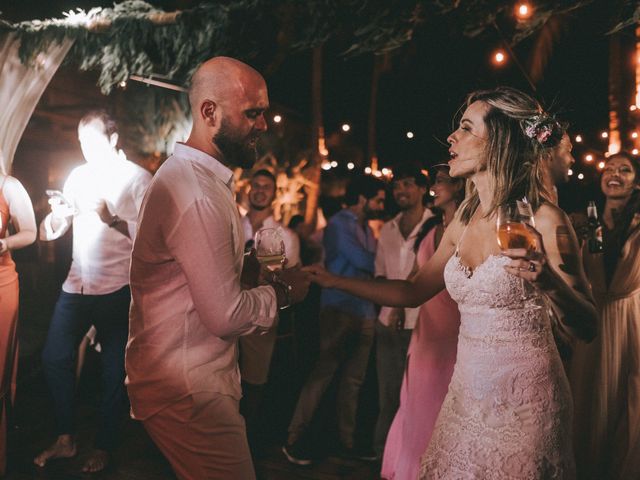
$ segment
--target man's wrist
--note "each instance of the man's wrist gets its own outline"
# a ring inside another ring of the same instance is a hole
[[[292,287],[280,278],[275,272],[271,272],[271,274],[268,280],[269,283],[275,291],[279,309],[284,309],[288,308],[291,304],[291,293]]]

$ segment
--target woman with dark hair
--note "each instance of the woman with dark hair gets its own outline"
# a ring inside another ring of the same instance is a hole
[[[412,333],[400,395],[400,405],[387,436],[382,464],[381,477],[385,479],[416,479],[420,466],[420,457],[427,447],[434,425],[447,391],[455,362],[460,315],[456,304],[446,291],[442,291],[420,307],[418,320]],[[434,167],[433,202],[435,215],[424,222],[415,240],[416,261],[419,268],[426,264],[436,250],[448,225],[452,222],[457,209],[464,198],[464,179],[450,177],[447,164]]]
[[[576,402],[576,448],[579,471],[584,469],[579,478],[637,480],[640,476],[640,163],[626,152],[609,156],[602,174],[600,185],[605,198],[603,220],[604,253],[590,253],[585,247],[583,254],[585,269],[591,281],[594,296],[601,315],[600,334],[597,340],[587,347],[578,349],[572,368],[572,377]]]
[[[561,140],[564,131],[533,98],[517,90],[503,87],[494,90],[474,92],[469,96],[458,129],[449,136],[450,176],[467,178],[467,197],[443,235],[437,250],[425,265],[408,281],[348,279],[327,273],[319,267],[307,268],[322,286],[342,289],[385,305],[398,306],[417,306],[439,293],[445,286],[458,305],[461,316],[456,365],[430,441],[421,463],[420,477],[424,479],[480,478],[485,479],[572,479],[575,474],[571,437],[572,401],[568,383],[553,337],[549,317],[549,301],[553,302],[565,325],[577,336],[589,340],[595,336],[596,312],[579,257],[579,247],[569,219],[560,209],[550,203],[545,187],[542,154]],[[534,248],[511,248],[500,251],[497,240],[497,219],[499,208],[526,196],[534,214],[535,228],[523,226]]]

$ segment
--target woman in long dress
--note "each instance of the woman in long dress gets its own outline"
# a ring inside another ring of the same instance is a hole
[[[640,163],[628,153],[619,153],[608,158],[601,179],[601,189],[606,198],[602,218],[604,225],[604,253],[590,253],[587,248],[583,248],[583,257],[598,309],[601,313],[600,334],[592,344],[577,349],[571,369],[576,405],[576,447],[580,478],[591,479],[605,479],[636,480],[640,478]]]
[[[531,97],[514,89],[502,87],[494,90],[475,92],[470,95],[458,129],[450,135],[450,175],[468,179],[468,194],[455,219],[447,229],[434,256],[408,281],[346,279],[329,274],[318,266],[307,268],[322,286],[338,288],[389,306],[418,306],[446,287],[460,309],[461,320],[456,363],[450,385],[421,465],[420,478],[537,479],[572,479],[575,474],[571,437],[572,402],[568,384],[552,335],[548,311],[552,301],[564,325],[577,336],[589,340],[595,336],[596,311],[582,267],[575,233],[566,215],[547,201],[540,158],[547,149],[557,145],[565,131]],[[500,251],[496,239],[497,212],[501,206],[526,196],[533,211],[536,228],[525,229],[533,238],[535,249],[513,248]]]
[[[19,292],[18,276],[10,251],[24,247],[34,242],[36,237],[36,225],[32,204],[26,191],[18,180],[12,177],[0,174],[0,476],[4,475],[6,467],[6,452],[7,418],[8,409],[13,402],[15,393],[18,353],[17,327]],[[8,225],[12,224],[16,233],[9,236]]]
[[[412,333],[400,395],[400,405],[387,436],[382,463],[381,478],[389,480],[416,479],[419,469],[421,456],[428,444],[434,425],[447,391],[455,363],[460,316],[457,305],[446,291],[442,291],[421,306],[417,323]],[[453,219],[456,211],[464,197],[464,184],[462,179],[455,179],[449,176],[447,165],[437,165],[435,171],[435,181],[432,187],[434,194],[434,207],[439,213],[425,222],[416,238],[416,263],[420,268],[433,256],[447,226]]]

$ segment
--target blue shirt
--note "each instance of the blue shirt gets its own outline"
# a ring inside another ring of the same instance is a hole
[[[348,209],[343,209],[330,219],[324,233],[323,240],[325,251],[325,265],[328,271],[341,276],[359,278],[372,278],[375,267],[375,261],[376,241],[371,230],[366,224],[364,228],[358,223],[356,215]],[[363,318],[376,318],[375,305],[371,302],[335,289],[323,289],[321,295],[321,307],[332,307]]]

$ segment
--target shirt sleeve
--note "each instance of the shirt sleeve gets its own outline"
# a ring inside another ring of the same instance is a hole
[[[261,327],[266,328],[272,326],[277,312],[277,302],[274,290],[271,286],[262,286],[248,290],[241,290],[240,277],[234,256],[234,242],[228,215],[210,199],[200,199],[193,203],[183,214],[167,238],[167,244],[186,277],[194,305],[200,319],[213,334],[221,338],[227,338],[249,333]]]
[[[127,218],[126,220],[130,238],[135,239],[137,228],[137,215],[138,215],[147,189],[150,183],[152,178],[151,174],[146,171],[143,171],[136,175],[132,183],[130,193],[134,205],[135,213],[134,218]]]

